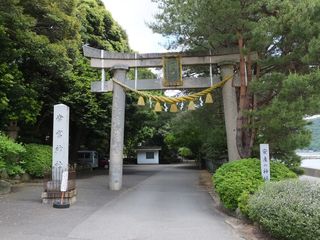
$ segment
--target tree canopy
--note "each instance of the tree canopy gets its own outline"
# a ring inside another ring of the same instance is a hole
[[[100,79],[100,73],[90,67],[88,59],[84,58],[82,52],[83,44],[110,51],[125,52],[131,52],[126,33],[113,18],[100,0],[75,0],[67,1],[59,0],[55,1],[43,0],[11,0],[13,1],[0,1],[0,131],[6,131],[12,121],[17,122],[20,129],[19,134],[19,141],[27,143],[38,143],[51,144],[52,136],[52,113],[54,104],[63,103],[69,106],[71,111],[70,128],[71,157],[75,159],[77,150],[84,148],[98,150],[103,154],[108,154],[108,143],[110,138],[111,108],[112,94],[94,94],[90,92],[90,85],[92,81]],[[128,105],[132,110],[127,112],[127,118],[131,122],[137,121],[136,117],[148,119],[151,114]],[[143,124],[130,129],[136,133],[145,131]],[[130,133],[127,142],[136,142],[134,133]],[[142,75],[150,75],[149,71],[141,71]],[[149,136],[141,133],[139,139]],[[111,73],[107,73],[108,78]],[[129,99],[129,104],[133,101]]]
[[[258,155],[258,143],[270,143],[272,156],[287,163],[291,168],[300,165],[293,150],[309,145],[310,133],[305,127],[307,123],[302,117],[318,113],[320,99],[318,77],[320,73],[318,69],[320,44],[319,43],[319,20],[320,0],[304,1],[287,0],[283,1],[269,0],[250,1],[236,0],[219,1],[213,0],[183,0],[179,1],[163,0],[154,0],[161,10],[156,19],[151,25],[153,30],[165,36],[170,36],[172,48],[181,47],[190,50],[213,50],[226,47],[238,47],[241,55],[240,64],[235,71],[239,71],[241,82],[241,86],[239,90],[239,115],[241,135],[237,142],[241,155],[245,157]],[[257,64],[253,64],[247,53],[257,51],[259,58]],[[247,86],[244,80],[249,81]]]
[[[181,48],[188,51],[201,50],[207,51],[222,48],[238,48],[240,53],[240,64],[234,68],[240,75],[241,85],[237,92],[239,107],[238,128],[240,133],[237,137],[238,149],[242,156],[257,156],[259,143],[270,143],[272,157],[285,162],[292,167],[296,167],[299,163],[294,153],[295,149],[307,146],[311,138],[304,116],[318,113],[320,98],[319,72],[320,32],[320,0],[297,1],[260,0],[256,1],[232,0],[221,1],[213,0],[152,0],[158,4],[160,11],[151,27],[157,32],[170,37],[170,48]],[[83,43],[110,51],[131,52],[126,34],[100,0],[74,0],[68,1],[58,0],[53,2],[48,0],[12,0],[0,1],[0,131],[6,131],[12,122],[17,122],[20,128],[19,140],[26,143],[39,143],[50,144],[52,135],[52,113],[54,104],[64,103],[71,107],[71,151],[73,155],[80,148],[94,148],[106,154],[109,149],[111,106],[111,94],[94,94],[90,92],[90,82],[100,78],[100,73],[89,66],[88,61],[82,54]],[[166,152],[171,153],[182,147],[190,149],[195,156],[207,159],[222,159],[226,152],[221,95],[216,93],[216,102],[213,108],[209,107],[193,112],[183,112],[175,115],[167,114],[158,115],[146,109],[138,109],[134,103],[136,99],[134,95],[128,93],[126,111],[126,152],[129,156],[138,143],[166,144]],[[256,51],[259,57],[257,64],[251,61],[248,52]],[[147,70],[142,70],[138,73],[144,78],[154,78],[153,74]],[[194,68],[198,74],[204,74],[203,69]],[[131,71],[128,78],[134,78]],[[107,71],[107,78],[112,74]]]

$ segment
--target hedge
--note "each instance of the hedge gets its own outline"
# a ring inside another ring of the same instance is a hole
[[[0,160],[5,162],[12,163],[18,162],[21,154],[22,153],[26,151],[24,147],[20,144],[19,143],[15,143],[14,140],[13,140],[1,133],[0,134]]]
[[[254,193],[264,182],[261,176],[261,171],[260,160],[256,159],[243,159],[227,163],[221,166],[212,177],[213,183],[215,190],[219,195],[221,201],[226,208],[231,210],[235,210],[239,207],[241,207],[242,212],[246,213],[247,202],[249,195]],[[271,161],[270,166],[271,181],[276,181],[289,178],[296,178],[296,174],[290,170],[284,165],[280,163]]]
[[[21,162],[21,155],[26,151],[24,147],[20,144],[15,142],[13,140],[1,133],[0,134],[0,168],[1,172],[2,170],[6,171],[8,175],[13,176],[23,174],[24,172],[23,168],[20,166]]]
[[[271,233],[275,237],[281,239],[297,239],[301,240],[320,239],[320,183],[295,180],[288,181],[283,181],[275,183],[270,183],[266,184],[253,195],[249,198],[248,205],[249,218],[259,223],[263,228]]]
[[[38,177],[43,177],[45,173],[46,173],[51,169],[52,161],[52,147],[47,145],[31,144],[27,144],[26,146],[25,144],[26,152],[22,155],[23,163],[23,167],[26,171],[28,173],[33,176]]]

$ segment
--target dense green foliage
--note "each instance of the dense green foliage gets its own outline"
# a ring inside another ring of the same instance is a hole
[[[2,160],[0,160],[0,171],[4,170],[6,166],[5,162]]]
[[[190,149],[186,147],[180,147],[178,150],[178,154],[183,158],[187,158],[192,156],[192,153]]]
[[[20,144],[16,143],[11,139],[4,135],[5,134],[0,133],[0,160],[1,160],[9,162],[15,162],[19,161],[19,160],[21,153],[25,152],[25,148]]]
[[[298,181],[294,181],[283,181],[275,183],[270,183],[265,185],[252,196],[250,197],[248,206],[249,212],[249,217],[260,224],[263,228],[267,230],[275,237],[279,239],[299,239],[303,240],[316,239],[320,239],[320,186],[318,182]]]
[[[215,190],[218,194],[223,204],[227,209],[234,210],[238,208],[240,200],[241,194],[251,194],[255,192],[264,182],[261,176],[261,167],[260,160],[256,159],[242,159],[242,160],[230,162],[223,165],[217,170],[212,179],[214,184]],[[271,161],[270,165],[270,169],[271,181],[277,181],[288,178],[295,178],[296,174],[291,171],[285,166],[283,164]],[[245,202],[241,199],[242,208],[245,209]]]
[[[42,177],[51,169],[52,161],[52,148],[51,146],[35,144],[27,144],[26,146],[25,144],[26,152],[22,154],[22,159],[23,161],[22,166],[25,170],[28,173],[33,176],[38,177]]]
[[[258,101],[265,101],[275,89],[278,89],[278,94],[273,98],[272,103],[261,106],[259,110],[253,113],[253,116],[259,119],[254,126],[261,135],[257,136],[258,142],[266,142],[270,143],[271,155],[275,158],[280,160],[292,169],[299,167],[300,162],[294,152],[295,149],[307,147],[311,140],[311,133],[306,127],[309,123],[303,119],[304,115],[311,115],[318,112],[320,101],[320,97],[318,88],[320,88],[320,72],[316,71],[309,74],[300,75],[296,74],[292,74],[287,77],[280,75],[272,78],[268,76],[263,77],[258,81],[252,83],[252,91],[256,93]],[[255,146],[255,154],[258,155],[258,145]],[[261,85],[264,88],[260,89]]]
[[[25,171],[22,167],[21,165],[13,164],[7,164],[5,168],[6,171],[9,176],[19,176],[24,173],[25,173]]]
[[[18,141],[26,143],[52,144],[52,114],[53,104],[66,103],[71,108],[70,133],[70,152],[71,160],[75,160],[77,151],[82,148],[96,150],[103,155],[107,155],[109,151],[112,94],[94,94],[90,92],[90,82],[100,78],[99,72],[91,68],[83,56],[81,46],[85,44],[110,51],[130,52],[126,33],[112,18],[111,13],[106,10],[101,0],[57,0],[53,2],[48,0],[0,1],[0,130],[5,132],[11,123],[16,121],[20,128]],[[252,69],[260,74],[250,84],[250,103],[251,109],[246,113],[250,118],[249,124],[245,126],[252,132],[252,156],[257,156],[259,143],[269,142],[272,156],[295,169],[299,164],[299,159],[294,153],[294,149],[306,147],[310,140],[310,132],[305,129],[306,123],[302,118],[306,115],[312,115],[318,111],[320,100],[319,69],[319,22],[320,2],[315,0],[298,2],[291,0],[280,1],[271,0],[247,1],[189,0],[185,1],[155,0],[160,6],[162,11],[156,18],[155,31],[167,36],[173,41],[171,47],[183,46],[190,50],[215,50],[226,47],[236,47],[238,38],[242,36],[245,43],[244,53],[256,50],[260,61]],[[134,156],[134,149],[140,143],[162,145],[165,158],[174,157],[180,147],[186,147],[191,150],[195,158],[209,160],[217,168],[226,158],[226,150],[224,122],[220,93],[215,93],[215,104],[197,111],[158,115],[146,109],[138,109],[135,103],[137,99],[134,95],[127,94],[126,118],[125,153],[129,156]],[[140,70],[138,78],[153,78],[152,73],[146,70]],[[191,71],[203,75],[206,70],[196,68]],[[112,74],[107,71],[107,78]]]
[[[169,36],[171,41],[170,48],[184,47],[190,50],[214,51],[227,47],[240,48],[240,39],[244,44],[242,51],[244,55],[251,51],[256,51],[260,60],[252,68],[257,77],[249,82],[247,98],[247,109],[241,113],[248,119],[248,124],[242,126],[249,134],[249,144],[251,155],[257,157],[260,143],[269,143],[272,157],[281,160],[291,168],[295,168],[300,164],[300,160],[295,154],[295,149],[307,147],[311,139],[310,132],[305,127],[308,123],[302,118],[306,115],[312,115],[319,112],[320,94],[319,76],[320,28],[319,14],[320,10],[320,1],[316,0],[308,1],[296,1],[290,0],[278,1],[274,0],[242,1],[227,0],[222,2],[217,0],[188,0],[184,1],[154,0],[160,8],[160,12],[151,26],[153,30],[165,36]],[[246,67],[251,67],[248,62]]]
[[[110,12],[106,10],[101,0],[81,0],[77,2],[77,20],[79,20],[81,24],[80,28],[81,32],[80,31],[81,37],[83,42],[88,44],[91,46],[111,51],[124,52],[129,51],[129,47],[126,33],[113,19]]]
[[[52,147],[48,146],[33,144],[22,145],[15,142],[13,140],[2,134],[0,134],[0,170],[4,170],[9,176],[13,176],[20,175],[26,172],[34,176],[38,177],[42,177],[47,171],[51,169],[52,159]]]
[[[186,147],[191,150],[193,157],[199,161],[204,160],[210,160],[216,169],[226,158],[227,153],[225,129],[221,97],[217,91],[215,102],[212,104],[207,104],[194,111],[181,112],[174,115],[169,123],[169,130],[165,137],[165,142],[169,147],[171,149],[177,151],[181,147]]]
[[[90,85],[92,81],[100,79],[100,73],[90,67],[88,59],[84,58],[82,52],[82,44],[88,44],[93,47],[111,51],[130,52],[126,33],[113,19],[110,12],[106,9],[101,0],[73,0],[69,1],[57,0],[53,2],[48,0],[13,0],[13,1],[0,1],[0,130],[6,131],[11,122],[17,122],[19,129],[19,141],[26,143],[37,143],[50,145],[52,141],[52,113],[54,104],[63,103],[70,107],[70,152],[71,160],[75,160],[77,152],[80,148],[98,150],[100,154],[107,155],[110,136],[112,94],[94,94],[90,92]],[[126,146],[131,152],[135,145],[150,136],[142,120],[154,119],[153,114],[147,111],[141,111],[131,104],[137,100],[128,95],[127,122]],[[150,76],[150,71],[140,70],[139,76]],[[107,77],[111,76],[111,72],[107,72]]]
[[[8,175],[13,176],[22,174],[25,171],[20,167],[21,161],[21,155],[26,151],[24,147],[20,144],[16,143],[11,139],[1,133],[0,134],[0,170],[5,170]]]

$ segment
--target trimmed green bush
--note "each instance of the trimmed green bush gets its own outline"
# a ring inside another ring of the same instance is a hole
[[[312,240],[320,239],[320,183],[295,180],[288,181],[283,181],[275,183],[267,183],[252,196],[249,198],[248,205],[249,217],[260,224],[263,228],[271,233],[275,237],[281,239],[287,239]]]
[[[18,162],[19,160],[20,155],[25,152],[25,148],[20,144],[14,142],[13,140],[1,133],[0,134],[0,160],[1,160],[8,163],[13,163],[11,164]]]
[[[23,174],[25,172],[21,166],[20,165],[21,155],[26,151],[24,147],[20,144],[15,142],[13,140],[1,133],[0,134],[0,170],[4,170],[6,171],[8,175],[12,176],[19,175]]]
[[[215,190],[218,194],[223,204],[226,208],[231,210],[235,210],[240,206],[242,211],[246,212],[246,206],[249,195],[254,193],[264,182],[261,176],[261,169],[260,160],[256,159],[243,159],[224,164],[217,170],[212,179]],[[296,178],[296,174],[290,170],[284,165],[280,163],[276,162],[270,162],[271,181],[276,181],[289,178]]]
[[[11,176],[21,175],[25,173],[25,171],[20,165],[14,164],[6,164],[6,167],[5,168],[8,175]]]
[[[27,144],[26,146],[25,144],[26,152],[22,155],[23,163],[23,167],[26,171],[28,173],[33,176],[38,177],[43,177],[45,173],[49,171],[51,169],[52,161],[52,147],[47,145],[31,144]]]
[[[188,157],[192,156],[192,152],[189,148],[185,147],[181,147],[178,149],[178,153],[181,157],[185,158],[189,158]]]

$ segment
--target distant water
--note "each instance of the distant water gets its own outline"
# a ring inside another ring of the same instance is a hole
[[[296,154],[302,157],[302,160],[301,167],[303,167],[315,169],[320,169],[320,152],[317,152],[297,151]]]
[[[320,169],[320,158],[318,159],[306,159],[302,160],[301,167],[303,167],[315,169]]]

